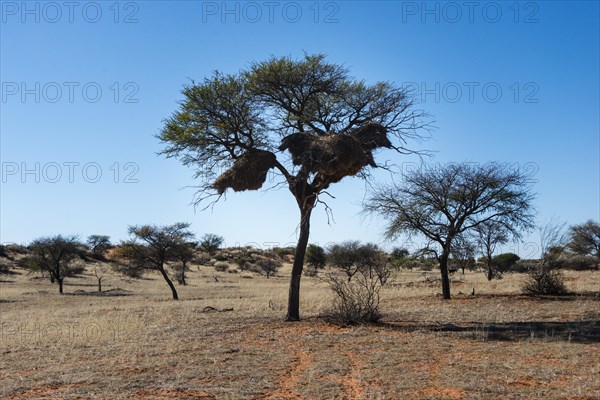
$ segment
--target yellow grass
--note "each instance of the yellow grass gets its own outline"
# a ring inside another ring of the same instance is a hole
[[[381,324],[358,327],[336,327],[317,317],[332,301],[325,284],[314,278],[303,277],[301,311],[304,320],[298,323],[284,323],[289,265],[276,277],[269,279],[249,273],[215,272],[213,268],[193,266],[186,287],[178,286],[181,301],[170,300],[170,290],[158,274],[150,274],[140,281],[109,274],[103,281],[104,296],[95,295],[96,281],[92,274],[66,280],[65,295],[59,295],[56,285],[24,273],[1,277],[0,288],[0,397],[14,399],[36,398],[60,399],[166,398],[206,399],[461,399],[540,398],[600,399],[600,301],[593,295],[600,290],[600,272],[568,272],[566,276],[569,289],[579,294],[564,299],[519,296],[524,275],[507,274],[503,280],[488,282],[482,273],[455,274],[452,285],[453,301],[441,301],[437,272],[406,271],[395,274],[382,292],[381,309],[385,317]],[[234,311],[216,312],[206,308],[230,309]]]

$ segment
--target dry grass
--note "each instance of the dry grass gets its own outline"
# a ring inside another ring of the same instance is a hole
[[[441,301],[436,273],[404,272],[397,274],[382,292],[382,312],[386,315],[382,324],[357,327],[340,327],[327,324],[317,315],[330,304],[325,285],[313,278],[302,279],[302,322],[284,323],[289,266],[284,267],[281,276],[268,279],[248,273],[218,273],[208,267],[192,267],[188,287],[178,287],[182,301],[172,302],[167,284],[156,274],[137,281],[110,275],[102,284],[107,291],[103,296],[94,295],[96,281],[92,275],[67,279],[63,297],[51,283],[23,274],[2,277],[0,284],[1,329],[0,352],[0,397],[14,399],[296,399],[514,399],[533,398],[556,399],[600,399],[600,303],[592,294],[600,289],[600,272],[567,273],[567,286],[579,294],[562,298],[532,298],[518,295],[524,276],[507,274],[503,280],[488,283],[482,273],[456,274],[452,287],[454,300]],[[208,306],[218,309],[234,308],[229,312],[213,312]]]

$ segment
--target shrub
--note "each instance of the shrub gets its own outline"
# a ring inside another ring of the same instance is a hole
[[[274,253],[278,256],[283,259],[287,256],[293,256],[295,253],[295,248],[293,247],[274,247],[272,250],[273,254]]]
[[[317,245],[312,244],[308,246],[306,253],[306,263],[308,267],[305,272],[307,276],[316,276],[319,269],[323,269],[326,264],[326,257],[325,250],[321,247]]]
[[[110,266],[112,270],[127,277],[135,279],[141,279],[146,269],[132,263],[114,263]]]
[[[220,272],[223,272],[229,269],[229,264],[225,261],[218,261],[214,263],[214,269]]]
[[[544,263],[541,267],[533,268],[528,271],[528,278],[523,287],[524,293],[534,295],[564,295],[568,293],[567,289],[564,283],[564,278],[561,272],[549,263]]]
[[[277,260],[268,258],[265,258],[258,260],[256,264],[253,269],[259,274],[267,277],[267,279],[271,277],[276,275],[278,271],[282,266],[281,262]]]
[[[4,257],[8,258],[7,250],[7,246],[2,244],[0,244],[0,257]]]
[[[11,262],[5,259],[0,259],[0,274],[8,274],[11,272],[11,268],[12,266]]]
[[[513,253],[503,253],[492,258],[492,264],[495,266],[496,270],[502,273],[508,272],[520,259],[520,257]]]
[[[374,275],[370,274],[364,269],[360,269],[353,277],[350,281],[343,275],[337,271],[335,271],[322,275],[321,280],[328,284],[329,288],[333,291],[335,297],[331,308],[326,311],[326,315],[334,321],[345,324],[355,324],[375,322],[380,319],[379,307],[380,297],[379,293],[382,286],[381,280]]]
[[[577,271],[595,270],[598,269],[599,261],[596,257],[581,255],[573,254],[569,254],[559,258],[558,260],[561,269],[567,269]]]

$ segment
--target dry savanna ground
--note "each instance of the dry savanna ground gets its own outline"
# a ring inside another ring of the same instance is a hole
[[[170,290],[158,274],[150,274],[140,281],[109,274],[103,281],[104,294],[95,293],[96,278],[90,273],[66,280],[65,295],[59,296],[57,288],[44,279],[23,273],[0,277],[1,330],[0,335],[0,397],[10,399],[526,399],[600,399],[600,302],[595,295],[600,288],[600,272],[567,272],[567,285],[577,294],[561,298],[535,298],[518,295],[524,275],[507,274],[503,280],[487,282],[482,273],[457,274],[453,280],[454,300],[441,301],[435,272],[404,271],[396,274],[382,293],[382,324],[348,327],[332,325],[319,316],[328,306],[331,298],[325,285],[315,278],[302,278],[302,322],[284,322],[289,266],[271,280],[249,273],[215,272],[212,268],[194,266],[189,274],[189,286],[179,288],[181,301],[170,300]]]

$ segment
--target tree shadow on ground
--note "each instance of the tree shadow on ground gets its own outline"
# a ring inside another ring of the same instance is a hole
[[[105,290],[101,292],[95,291],[91,292],[80,290],[70,293],[65,293],[66,295],[75,296],[84,296],[107,297],[119,297],[130,296],[133,294],[123,289],[119,289],[117,288],[115,289]]]
[[[588,344],[600,343],[600,314],[591,318],[564,322],[544,321],[511,322],[499,323],[468,322],[456,324],[445,324],[414,321],[383,322],[378,325],[390,330],[411,332],[421,331],[458,333],[466,337],[483,340],[510,341],[519,341],[537,339]]]

